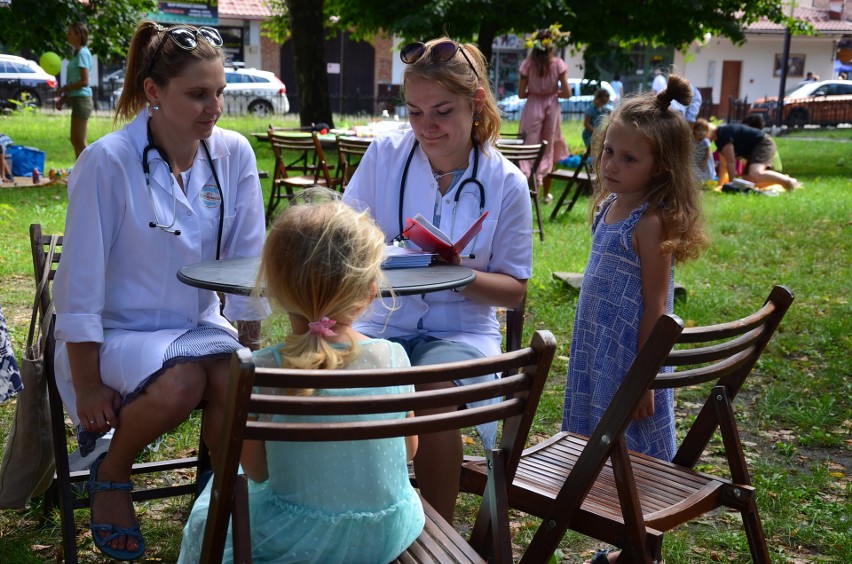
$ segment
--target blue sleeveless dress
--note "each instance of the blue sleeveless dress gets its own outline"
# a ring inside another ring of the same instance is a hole
[[[639,326],[643,311],[642,289],[639,258],[633,247],[632,236],[638,222],[647,208],[647,203],[632,211],[626,219],[613,224],[605,224],[604,219],[616,195],[611,195],[601,204],[592,226],[593,239],[591,255],[584,276],[573,331],[565,396],[562,430],[590,436],[598,424],[637,353]],[[640,421],[632,421],[626,431],[628,448],[670,462],[675,452],[674,392],[668,389],[655,391],[655,415]],[[666,312],[673,311],[674,270],[672,266]]]
[[[253,563],[343,563],[384,564],[396,558],[418,537],[424,526],[425,518],[419,496],[409,482],[404,437],[377,440],[309,443],[270,442],[266,444],[269,479],[263,483],[249,482],[249,506]],[[392,368],[410,366],[401,345],[380,339],[359,341],[360,353],[346,368]],[[179,563],[195,563],[199,561],[213,480],[210,481],[194,505],[184,530]],[[380,389],[355,389],[325,390],[324,394],[336,396],[390,394],[409,391],[410,386],[390,386]],[[258,366],[280,366],[279,347],[270,347],[253,353]],[[328,421],[356,421],[389,417],[384,414],[366,416],[333,416]],[[223,562],[233,562],[230,525]],[[272,420],[299,421],[297,416],[273,416]]]

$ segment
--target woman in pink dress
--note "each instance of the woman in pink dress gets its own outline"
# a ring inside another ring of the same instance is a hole
[[[560,32],[556,27],[536,31],[532,39],[532,48],[528,56],[520,65],[519,97],[527,100],[521,116],[519,127],[526,144],[534,144],[545,140],[548,144],[537,172],[538,184],[542,189],[544,203],[549,203],[554,199],[549,192],[549,184],[543,183],[543,178],[552,170],[553,162],[566,158],[569,154],[561,129],[561,109],[558,97],[568,98],[570,94],[567,71],[567,64],[555,54],[554,48],[567,42],[568,34]],[[532,164],[530,161],[521,161],[521,170],[529,176]]]

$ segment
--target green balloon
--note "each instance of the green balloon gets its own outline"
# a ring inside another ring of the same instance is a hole
[[[42,68],[49,74],[54,75],[59,75],[62,67],[62,60],[59,55],[54,52],[48,51],[41,55],[39,63]]]

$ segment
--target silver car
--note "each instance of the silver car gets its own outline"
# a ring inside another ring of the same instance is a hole
[[[224,93],[224,113],[234,115],[250,113],[262,116],[274,114],[284,114],[289,112],[289,101],[286,94],[286,85],[272,72],[255,69],[245,69],[238,66],[226,67],[226,85]],[[120,86],[111,94],[111,104],[114,109],[123,89]]]
[[[226,68],[225,112],[231,114],[253,113],[257,115],[284,114],[289,112],[289,101],[286,94],[286,86],[274,73],[253,68],[247,69],[237,66]]]

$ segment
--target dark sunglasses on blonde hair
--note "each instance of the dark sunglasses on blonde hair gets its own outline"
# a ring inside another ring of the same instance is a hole
[[[158,26],[157,29],[158,33],[164,31],[166,32],[166,36],[160,42],[153,56],[149,65],[148,74],[150,76],[166,41],[171,37],[174,42],[181,48],[188,51],[194,50],[197,46],[199,36],[212,46],[218,48],[223,46],[223,40],[219,32],[214,28],[206,26],[195,28],[180,26],[169,28],[162,28]]]
[[[466,52],[462,45],[456,42],[447,40],[436,43],[429,47],[421,42],[415,42],[404,46],[400,52],[400,57],[403,63],[408,64],[412,64],[418,61],[429,49],[429,58],[434,63],[445,63],[451,60],[455,56],[457,52],[461,52],[476,77],[479,78],[478,72]]]

